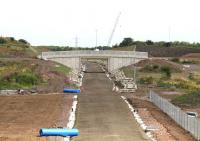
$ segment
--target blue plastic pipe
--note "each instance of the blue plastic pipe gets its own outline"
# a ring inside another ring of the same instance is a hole
[[[76,89],[64,88],[63,92],[66,93],[80,93],[80,89]]]
[[[40,136],[63,136],[63,137],[67,136],[74,137],[72,136],[77,136],[81,133],[78,131],[78,129],[73,128],[75,129],[61,128],[41,128],[39,132]]]

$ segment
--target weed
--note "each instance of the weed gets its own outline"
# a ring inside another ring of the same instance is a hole
[[[139,79],[139,83],[142,84],[153,84],[154,81],[153,77],[149,76],[151,77],[144,77]]]
[[[63,74],[67,76],[70,74],[68,73],[72,70],[70,68],[60,64],[58,65],[56,65],[53,71],[55,71]]]
[[[195,106],[200,106],[200,89],[196,89],[192,91],[191,91],[188,93],[184,95],[178,96],[172,100],[172,103],[177,104],[185,104]]]
[[[162,66],[160,70],[161,72],[162,74],[163,72],[163,77],[164,79],[168,79],[171,78],[171,68],[167,66]]]

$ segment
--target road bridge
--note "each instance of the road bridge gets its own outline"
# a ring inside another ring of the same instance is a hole
[[[141,60],[149,58],[148,57],[148,53],[146,52],[128,51],[116,51],[106,50],[100,51],[82,50],[79,50],[75,51],[56,51],[46,52],[42,52],[41,58],[47,60],[51,60],[62,64],[70,67],[74,70],[76,71],[80,71],[81,65],[81,59],[89,59],[93,58],[95,59],[99,59],[103,58],[108,60],[107,61],[108,71],[112,71],[120,68],[126,66],[136,63]]]

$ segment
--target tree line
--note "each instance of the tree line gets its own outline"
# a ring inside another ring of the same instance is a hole
[[[135,40],[129,37],[126,37],[128,38],[124,38],[119,44],[116,44],[110,47],[108,46],[101,46],[89,48],[85,47],[86,48],[82,47],[75,48],[73,47],[56,47],[50,48],[54,51],[59,51],[76,50],[92,50],[96,49],[103,50],[109,50],[113,48],[124,47],[137,45],[135,46],[140,47],[149,47],[147,46],[152,47],[178,47],[195,48],[200,48],[200,43],[192,43],[181,41],[177,41],[171,42],[161,41],[155,42],[151,40],[141,41],[133,41]]]
[[[161,41],[155,42],[151,40],[141,41],[134,41],[132,38],[128,37],[126,38],[124,38],[122,42],[118,44],[116,44],[113,46],[112,46],[113,48],[120,47],[125,47],[134,45],[139,46],[148,46],[163,47],[200,47],[200,43],[197,42],[191,43],[183,41],[175,41],[171,42]]]
[[[53,51],[62,51],[79,50],[92,50],[96,49],[103,50],[109,50],[113,48],[124,47],[136,45],[138,47],[178,47],[195,48],[200,48],[200,44],[199,42],[189,43],[191,42],[179,41],[175,41],[171,42],[161,41],[155,42],[151,40],[141,41],[136,41],[130,37],[126,37],[118,44],[116,44],[110,47],[108,46],[102,46],[87,48],[89,47],[80,47],[74,48],[76,47],[63,46],[65,47],[57,46],[42,46],[40,47],[44,47],[48,48]],[[31,44],[27,41],[23,39],[15,40],[15,38],[13,37],[0,37],[0,45],[3,44],[5,44],[9,42],[17,42],[22,43],[28,45],[30,45]]]

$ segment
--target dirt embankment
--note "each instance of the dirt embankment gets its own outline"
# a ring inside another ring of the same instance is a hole
[[[149,56],[154,57],[180,57],[187,54],[192,53],[200,53],[200,48],[196,48],[182,47],[168,47],[152,46],[154,45],[150,46],[143,46],[139,45],[136,47],[136,51],[147,52],[148,52]],[[134,49],[134,48],[130,46],[128,47],[124,47],[112,48],[113,50],[128,51],[133,51]]]
[[[148,47],[142,46],[140,46],[136,48],[137,51],[141,51],[148,52],[149,54],[149,56],[158,57],[179,57],[185,55],[189,53],[200,53],[200,49],[199,48],[195,48],[181,47],[162,47],[146,46]]]
[[[129,100],[132,102],[133,107],[137,108],[139,110],[139,114],[142,114],[141,117],[143,116],[144,118],[145,114],[148,114],[148,118],[146,120],[147,123],[151,123],[151,126],[155,126],[158,127],[158,131],[155,132],[157,132],[156,137],[159,141],[169,141],[167,140],[174,141],[196,141],[188,132],[183,129],[178,125],[167,115],[160,110],[160,109],[150,102],[145,100],[142,100],[137,98],[133,98]]]
[[[200,53],[188,53],[190,54],[183,55],[182,58],[194,58],[199,59],[200,57]]]
[[[3,86],[7,89],[27,89],[27,87],[24,83],[26,82],[26,80],[24,80],[25,82],[21,82],[17,78],[15,83],[14,81],[13,83],[13,78],[14,78],[18,75],[23,75],[28,73],[28,74],[37,76],[38,80],[36,85],[28,86],[28,89],[32,89],[38,93],[57,93],[62,92],[64,87],[69,86],[73,86],[73,82],[70,81],[69,76],[70,68],[67,67],[57,63],[49,61],[45,61],[37,59],[23,58],[5,58],[0,60],[0,68],[2,68],[0,71],[0,78],[5,81],[5,83],[0,85],[0,89],[4,89]],[[23,85],[10,85],[14,83],[14,84],[19,83]],[[9,86],[4,86],[7,85]],[[24,86],[25,88],[22,87]]]
[[[166,66],[170,67],[173,71],[177,72],[181,72],[183,69],[182,65],[175,63],[165,59],[145,59],[147,60],[143,60],[137,63],[135,66],[143,68],[144,67],[147,65],[153,65],[162,66]]]

